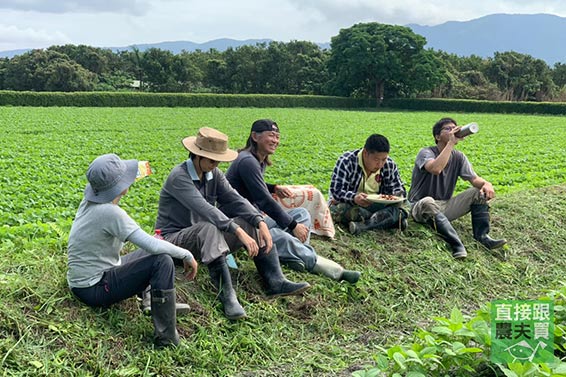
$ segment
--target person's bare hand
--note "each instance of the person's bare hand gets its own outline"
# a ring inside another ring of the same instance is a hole
[[[482,195],[486,200],[490,200],[494,198],[495,196],[495,192],[493,187],[491,183],[486,181],[480,190],[480,191]]]
[[[261,221],[258,226],[258,232],[260,243],[262,247],[265,246],[265,252],[266,254],[270,252],[273,246],[273,241],[269,229],[264,221]]]
[[[294,236],[303,243],[307,240],[310,230],[308,227],[303,224],[298,223],[296,226],[292,231]]]
[[[275,190],[276,195],[280,198],[289,198],[293,196],[293,194],[291,190],[288,187],[276,185]]]
[[[184,275],[187,280],[193,280],[196,276],[198,269],[198,264],[195,258],[193,257],[190,262],[185,258],[184,260],[183,258],[184,271]]]
[[[371,203],[367,198],[367,194],[365,193],[359,193],[354,197],[354,201],[356,205],[363,207],[367,207],[371,205]]]
[[[250,236],[241,228],[238,228],[235,234],[248,252],[249,257],[254,257],[258,255],[259,249],[259,247],[256,241]]]

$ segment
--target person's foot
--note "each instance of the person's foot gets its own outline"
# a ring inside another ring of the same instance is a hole
[[[311,288],[310,284],[306,282],[295,283],[287,280],[281,283],[277,290],[272,290],[266,293],[269,298],[274,298],[282,296],[299,295]]]
[[[340,279],[346,281],[352,284],[356,284],[359,279],[361,274],[359,271],[348,270],[344,270]]]
[[[465,249],[459,249],[453,251],[452,255],[454,259],[458,259],[461,260],[466,258],[467,257],[467,253]]]
[[[361,233],[361,229],[359,227],[360,223],[355,222],[351,221],[349,224],[349,231],[352,235],[356,235],[360,233]]]

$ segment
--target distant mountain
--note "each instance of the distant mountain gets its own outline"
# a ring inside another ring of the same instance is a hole
[[[551,66],[558,62],[566,63],[566,18],[547,14],[494,14],[464,22],[451,21],[435,26],[424,26],[413,24],[406,25],[416,33],[426,38],[428,47],[462,56],[469,56],[473,54],[482,57],[493,57],[494,52],[514,51],[532,56],[545,61]]]
[[[547,14],[494,14],[463,22],[452,21],[434,26],[425,26],[414,24],[405,25],[411,28],[414,32],[423,36],[427,39],[427,47],[463,56],[477,55],[483,57],[493,57],[494,52],[514,51],[526,54],[545,61],[551,66],[558,62],[566,63],[566,44],[564,40],[566,33],[566,18]],[[270,43],[272,39],[259,39],[237,40],[224,38],[201,43],[196,43],[188,41],[175,41],[119,47],[108,47],[114,51],[131,50],[134,46],[142,52],[152,47],[170,51],[176,54],[184,50],[190,52],[197,50],[207,51],[212,48],[222,52],[230,47],[234,48],[244,45],[255,45],[259,43]],[[0,51],[0,57],[12,57],[29,51],[29,49]],[[330,43],[317,43],[322,49],[330,49]]]
[[[0,58],[11,58],[17,55],[20,55],[25,53],[31,50],[32,49],[17,49],[19,50],[14,50],[0,51]]]
[[[264,43],[268,44],[273,40],[269,39],[259,39],[237,40],[224,38],[222,39],[217,39],[202,43],[196,43],[189,41],[176,41],[164,42],[149,44],[137,44],[125,47],[110,47],[111,50],[116,51],[121,51],[130,50],[134,47],[138,48],[141,52],[151,48],[155,48],[163,50],[168,50],[175,54],[177,54],[183,51],[192,52],[197,50],[206,51],[210,49],[215,49],[219,51],[224,51],[230,47],[234,48],[246,45],[250,45],[254,46],[259,43]]]
[[[269,39],[258,39],[238,40],[223,38],[201,43],[197,43],[189,41],[170,41],[157,43],[143,44],[138,44],[121,47],[105,47],[115,52],[131,50],[136,48],[143,52],[151,48],[157,48],[163,50],[168,50],[175,54],[177,54],[183,51],[192,52],[197,50],[206,51],[210,49],[215,49],[222,52],[230,47],[235,48],[245,45],[250,45],[254,46],[259,43],[264,43],[268,44],[273,40]],[[21,49],[17,50],[0,51],[0,58],[11,58],[17,55],[20,55],[31,50],[32,49]],[[317,43],[323,49],[330,49],[330,43]]]

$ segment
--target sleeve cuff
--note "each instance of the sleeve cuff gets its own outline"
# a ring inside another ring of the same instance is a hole
[[[263,216],[259,215],[258,217],[257,215],[254,221],[256,223],[252,225],[256,226],[255,227],[255,228],[259,228],[259,224],[263,221],[265,220]]]
[[[296,220],[292,220],[292,222],[287,226],[288,230],[292,231],[293,230],[295,229],[297,225],[297,221]]]

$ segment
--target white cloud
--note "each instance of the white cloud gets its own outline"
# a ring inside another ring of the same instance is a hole
[[[19,28],[13,25],[4,25],[0,24],[0,51],[21,49],[22,48],[39,48],[49,46],[55,44],[62,44],[71,43],[71,39],[63,33],[58,31],[49,31],[30,28]]]
[[[43,13],[76,13],[93,12],[97,13],[102,12],[115,12],[136,14],[140,15],[146,13],[150,6],[151,0],[54,0],[3,0],[0,3],[0,9],[20,11],[29,11]]]
[[[394,0],[171,0],[0,0],[0,50],[39,47],[65,43],[84,44],[100,47],[115,47],[135,44],[182,40],[203,42],[219,38],[248,39],[257,38],[268,38],[281,41],[298,40],[307,40],[315,42],[327,42],[342,29],[360,22],[377,22],[402,25],[413,23],[425,25],[434,25],[449,21],[464,21],[495,13],[549,13],[566,17],[566,2],[559,0]]]

